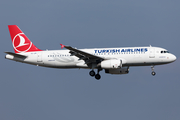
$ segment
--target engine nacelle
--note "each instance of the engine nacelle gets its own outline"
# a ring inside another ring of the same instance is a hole
[[[105,69],[105,73],[112,74],[128,74],[129,72],[129,67],[123,67],[119,69]]]
[[[100,63],[101,67],[101,68],[106,69],[117,69],[122,67],[122,60],[118,59],[120,60],[116,59],[113,59],[109,60],[105,60]]]

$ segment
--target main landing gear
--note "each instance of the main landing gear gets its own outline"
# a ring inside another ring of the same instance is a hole
[[[102,69],[98,69],[97,74],[95,74],[94,70],[91,70],[89,73],[90,76],[94,77],[95,75],[95,77],[98,81],[101,77],[99,73]]]
[[[151,73],[154,77],[156,74],[154,71],[154,66],[151,66],[152,73]]]
[[[95,73],[94,70],[91,70],[89,73],[89,75],[93,77],[94,75],[95,77]]]

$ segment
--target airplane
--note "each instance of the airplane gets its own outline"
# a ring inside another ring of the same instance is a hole
[[[78,49],[73,47],[60,44],[62,49],[65,48],[68,50],[44,50],[44,51],[36,47],[29,39],[20,29],[17,25],[8,25],[9,30],[14,50],[15,53],[11,52],[4,52],[8,54],[6,54],[5,58],[11,60],[15,61],[34,65],[38,66],[54,68],[60,68],[64,69],[71,68],[77,68],[92,69],[89,73],[90,76],[95,77],[98,81],[101,77],[102,76],[98,73],[104,69],[106,74],[128,74],[129,72],[129,67],[134,66],[151,66],[152,73],[153,77],[156,73],[154,71],[154,67],[155,65],[159,65],[171,63],[175,61],[176,60],[176,56],[168,52],[166,49],[158,47],[152,47],[151,45],[148,47],[127,47],[105,48],[82,49]],[[93,70],[97,68],[97,73]]]

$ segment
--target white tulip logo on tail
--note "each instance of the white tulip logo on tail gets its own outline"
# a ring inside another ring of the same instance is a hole
[[[20,33],[16,35],[13,39],[13,46],[16,51],[20,52],[24,52],[28,51],[31,47],[32,46],[32,42],[28,40],[28,39],[25,35],[24,33]]]
[[[20,39],[20,42],[18,46],[16,46],[16,48],[19,47],[26,45],[30,44],[28,43],[25,44],[25,40],[24,37],[23,37],[19,35],[18,35]]]

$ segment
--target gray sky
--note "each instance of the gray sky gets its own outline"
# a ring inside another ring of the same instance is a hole
[[[179,74],[180,68],[180,55],[179,51],[180,37],[180,0],[122,0],[70,0],[33,0],[29,1],[23,0],[2,0],[0,6],[0,32],[1,37],[0,44],[1,67],[0,70],[1,74],[0,85],[0,120],[92,120],[111,120],[109,119],[117,120],[121,119],[126,120],[180,120],[180,94],[179,96],[180,86]],[[7,25],[16,23],[22,30],[39,49],[60,49],[60,43],[79,48],[118,47],[133,46],[147,46],[151,45],[165,48],[178,57],[177,61],[169,65],[155,66],[156,76],[151,76],[151,67],[131,67],[128,75],[109,75],[101,71],[102,79],[98,81],[89,76],[89,70],[67,69],[68,70],[38,67],[20,63],[4,59],[5,56],[4,51],[10,51],[14,53]]]

